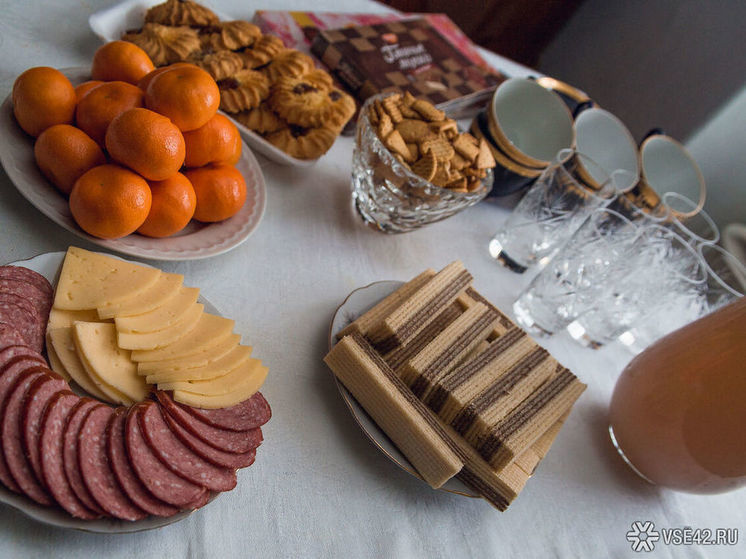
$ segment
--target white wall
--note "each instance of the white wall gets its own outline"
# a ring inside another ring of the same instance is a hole
[[[670,135],[686,143],[700,165],[708,185],[708,196],[705,207],[721,228],[732,221],[746,223],[746,46],[742,27],[746,19],[746,0],[585,0],[542,55],[539,70],[583,89],[604,107],[619,116],[638,140],[652,127],[660,126]]]
[[[706,180],[708,197],[705,206],[706,211],[711,215],[722,229],[728,223],[746,223],[746,88],[744,88],[711,119],[690,138],[686,145],[698,163]]]

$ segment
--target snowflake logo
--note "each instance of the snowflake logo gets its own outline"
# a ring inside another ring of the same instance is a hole
[[[627,541],[631,542],[633,551],[638,552],[643,551],[648,552],[654,550],[655,544],[660,538],[660,533],[656,530],[653,521],[644,522],[636,521],[631,524],[631,530],[627,532],[626,537]]]

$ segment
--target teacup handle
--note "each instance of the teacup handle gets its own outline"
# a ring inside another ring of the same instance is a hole
[[[661,127],[654,127],[647,132],[639,143],[638,147],[646,140],[650,137],[656,135],[666,135],[666,134],[665,130]]]
[[[575,108],[572,113],[573,120],[575,120],[582,112],[595,106],[594,100],[589,99],[585,101],[578,104]]]

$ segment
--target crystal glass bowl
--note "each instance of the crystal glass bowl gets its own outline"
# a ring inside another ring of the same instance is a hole
[[[428,224],[442,220],[482,200],[492,188],[493,174],[490,168],[478,189],[471,192],[460,192],[437,186],[409,170],[386,148],[368,119],[368,110],[375,99],[382,99],[391,94],[380,94],[367,100],[359,113],[352,167],[352,194],[355,207],[364,222],[374,229],[388,233],[401,233],[411,231]]]

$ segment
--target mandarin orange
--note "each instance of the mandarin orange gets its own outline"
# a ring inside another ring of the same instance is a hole
[[[207,123],[217,112],[220,102],[220,92],[214,79],[205,71],[197,67],[183,65],[156,75],[149,84],[145,92],[145,103],[146,107],[168,117],[182,132],[196,129]]]
[[[197,129],[189,131],[183,133],[186,146],[185,166],[190,167],[198,167],[213,163],[235,163],[237,159],[233,160],[236,156],[236,150],[240,158],[241,141],[238,129],[228,118],[221,114],[216,114],[204,125]]]
[[[76,182],[72,190],[69,201],[70,210],[76,222],[83,230],[91,235],[105,239],[111,239],[123,237],[137,230],[147,218],[152,202],[152,196],[147,182],[138,174],[117,165],[105,164],[91,169],[82,175]]]
[[[152,203],[150,211],[144,223],[137,229],[138,233],[148,236],[157,238],[170,236],[182,230],[189,222],[194,214],[196,206],[196,194],[190,181],[182,173],[177,173],[164,181],[149,181],[152,195]]]
[[[106,163],[106,158],[99,145],[81,130],[67,124],[58,124],[48,128],[39,135],[34,145],[34,154],[37,165],[46,178],[59,190],[64,194],[69,195],[77,179],[87,171],[92,168]]]
[[[135,108],[124,112],[112,120],[107,131],[105,142],[107,150],[112,159],[130,168],[148,180],[164,180],[175,174],[183,164],[185,156],[185,146],[184,139],[180,131],[167,117],[145,108]]]
[[[115,117],[130,109],[143,106],[143,93],[137,86],[121,81],[115,81],[102,84],[90,90],[79,102],[76,112],[76,125],[89,135],[96,142],[103,147],[107,128]]]
[[[154,77],[166,71],[176,68],[185,66],[198,67],[192,64],[183,62],[179,62],[170,65],[157,68],[146,75],[137,83],[137,86],[144,91],[145,91],[150,83]]]
[[[241,173],[232,165],[212,165],[186,170],[185,174],[192,184],[195,190],[197,202],[193,219],[203,222],[218,222],[233,216],[240,210],[246,200],[247,190],[245,181]]]
[[[125,41],[113,41],[103,45],[95,52],[92,63],[91,74],[93,80],[110,81],[123,81],[135,85],[146,75],[155,68],[150,58],[144,50],[132,43]]]
[[[27,70],[20,74],[14,83],[11,96],[14,116],[23,130],[30,135],[36,137],[47,128],[56,124],[72,124],[75,111],[76,100],[75,89],[67,77],[58,70],[48,67],[35,67]]]
[[[78,103],[89,91],[105,82],[97,80],[90,80],[80,84],[75,87],[76,98]]]

